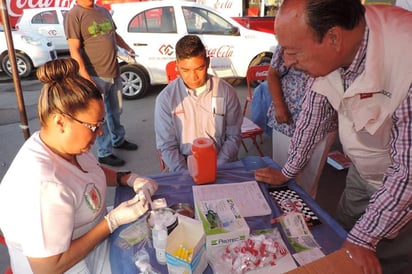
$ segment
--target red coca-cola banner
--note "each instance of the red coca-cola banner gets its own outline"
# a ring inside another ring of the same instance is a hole
[[[11,25],[14,26],[16,23],[18,18],[22,13],[22,9],[33,8],[56,7],[69,7],[77,0],[7,0],[6,3]],[[0,20],[1,22],[1,17]]]
[[[6,3],[11,25],[14,27],[19,17],[22,13],[23,9],[32,8],[60,7],[69,7],[73,6],[76,2],[76,0],[7,0]],[[110,4],[114,3],[127,2],[135,2],[146,1],[144,0],[96,0],[95,3],[99,5],[105,6],[106,8],[110,9]],[[0,24],[2,20],[0,16]]]

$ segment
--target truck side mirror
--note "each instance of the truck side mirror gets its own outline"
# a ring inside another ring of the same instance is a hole
[[[234,25],[230,31],[230,34],[233,36],[240,36],[240,32],[238,27],[235,26]]]

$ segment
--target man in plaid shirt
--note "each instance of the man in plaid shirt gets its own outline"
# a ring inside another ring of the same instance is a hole
[[[339,134],[344,151],[351,159],[353,163],[348,172],[346,186],[338,205],[337,219],[349,232],[343,247],[354,261],[363,268],[364,273],[395,273],[412,268],[412,95],[412,52],[408,49],[412,43],[412,13],[393,6],[363,6],[359,0],[284,0],[276,19],[277,40],[284,49],[285,64],[312,75],[310,89],[306,92],[299,118],[289,151],[289,158],[281,171],[267,168],[255,171],[255,179],[272,184],[280,184],[294,177],[305,165],[317,142],[324,137],[326,124],[338,114]]]

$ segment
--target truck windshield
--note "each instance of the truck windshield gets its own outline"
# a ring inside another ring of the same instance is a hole
[[[191,7],[182,7],[186,23],[188,34],[202,34],[225,35],[237,35],[238,29],[230,23],[218,15],[210,11],[201,8]]]

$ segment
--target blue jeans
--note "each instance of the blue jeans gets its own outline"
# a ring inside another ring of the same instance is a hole
[[[103,126],[103,135],[97,137],[96,140],[98,147],[97,153],[99,157],[105,157],[112,154],[112,148],[119,146],[124,142],[125,130],[120,122],[120,118],[122,111],[122,84],[120,76],[113,78],[94,77],[93,75],[92,79],[101,91],[104,101],[106,123]]]

